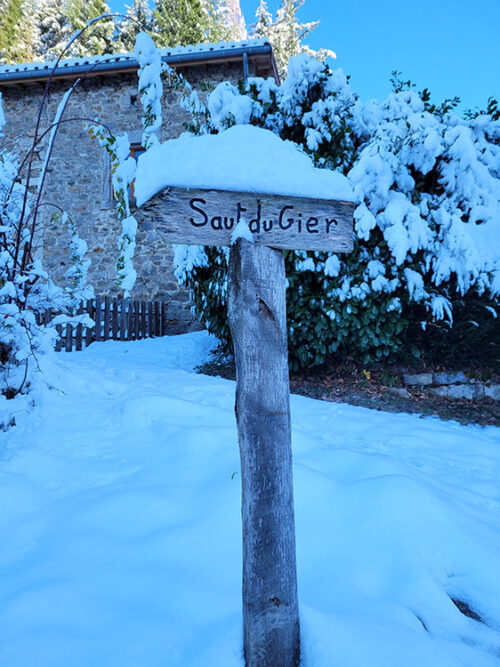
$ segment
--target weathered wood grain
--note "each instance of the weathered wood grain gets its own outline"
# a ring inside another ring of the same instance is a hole
[[[66,327],[66,333],[65,348],[66,352],[71,352],[72,350],[73,336],[73,326],[67,322]]]
[[[237,380],[235,405],[240,453],[242,481],[244,652],[247,667],[295,667],[300,661],[300,642],[297,589],[289,395],[284,258],[283,252],[241,240],[231,247],[228,268],[228,314],[235,354]]]
[[[111,316],[111,298],[108,296],[105,297],[104,312],[104,326],[103,339],[108,340],[110,336]]]
[[[118,300],[112,300],[111,321],[111,340],[118,340],[118,333],[119,329],[118,320]]]
[[[162,336],[166,335],[167,325],[167,306],[166,302],[163,301],[161,304],[161,327],[160,336]]]
[[[102,331],[101,327],[102,317],[102,308],[101,299],[98,295],[95,300],[95,304],[94,319],[95,323],[94,332],[95,341],[102,341]]]
[[[152,326],[152,307],[150,303],[151,302],[147,302],[146,315],[146,327],[147,335],[149,338],[153,337]]]
[[[96,323],[95,327],[86,327],[85,340],[85,344],[87,348],[92,342],[94,335],[94,331],[98,324]],[[92,300],[88,300],[86,304],[86,311],[89,315],[95,322],[95,308]]]
[[[124,341],[127,340],[127,314],[128,300],[120,300],[120,323],[119,327],[120,333],[120,340]]]
[[[159,336],[161,335],[160,330],[161,329],[160,324],[160,306],[159,302],[154,302],[154,335],[158,337]]]
[[[82,344],[83,328],[82,323],[76,325],[76,342],[75,347],[76,351],[81,351],[83,346]],[[83,315],[85,311],[84,310],[84,304],[80,303],[76,311],[77,315]]]
[[[244,217],[252,232],[255,242],[279,249],[304,249],[340,252],[350,252],[353,247],[353,217],[354,203],[341,201],[217,190],[189,189],[171,187],[160,193],[142,207],[155,222],[158,230],[164,237],[167,243],[175,243],[231,246],[231,236],[237,223]]]
[[[141,301],[141,324],[142,338],[147,338],[148,336],[147,325],[147,306],[146,301]]]
[[[133,301],[134,319],[134,339],[139,341],[140,335],[140,305],[138,301]]]
[[[56,330],[58,334],[58,339],[56,340],[55,347],[55,351],[59,352],[60,351],[62,350],[63,342],[63,329],[62,325],[58,324],[57,326],[56,324]]]

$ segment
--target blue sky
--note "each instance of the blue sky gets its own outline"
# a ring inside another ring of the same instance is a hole
[[[419,90],[428,87],[437,101],[459,94],[465,108],[485,105],[489,95],[500,97],[500,0],[424,0],[306,0],[299,15],[302,21],[321,20],[320,26],[311,35],[310,44],[313,48],[328,47],[337,53],[336,65],[351,75],[351,84],[364,100],[384,97],[390,90],[389,80],[391,71],[397,69],[403,73],[405,79],[411,79]],[[248,24],[252,21],[258,2],[254,0],[240,0]],[[269,9],[275,9],[280,3],[276,0],[268,1]]]
[[[393,69],[401,71],[405,79],[411,79],[419,90],[428,87],[437,103],[447,97],[461,96],[463,108],[485,107],[488,96],[500,97],[500,0],[476,0],[472,3],[464,0],[385,0],[306,0],[298,17],[303,21],[321,20],[320,26],[310,36],[309,43],[313,48],[326,47],[337,52],[337,59],[333,65],[340,67],[351,76],[351,83],[363,100],[385,97],[390,89],[389,78]],[[239,0],[248,25],[254,21],[258,0]],[[279,0],[268,0],[268,8],[274,11],[279,4]],[[120,0],[112,0],[111,5],[116,11],[123,6]]]

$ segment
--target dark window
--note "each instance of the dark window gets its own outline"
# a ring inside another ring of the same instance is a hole
[[[133,157],[137,163],[139,155],[145,152],[145,149],[141,146],[131,146],[130,153],[131,157]],[[130,185],[128,191],[130,201],[131,200],[135,200],[134,185],[134,180]]]

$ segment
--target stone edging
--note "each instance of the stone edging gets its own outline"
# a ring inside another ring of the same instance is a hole
[[[496,401],[500,401],[500,385],[468,378],[462,371],[449,373],[441,372],[433,373],[403,374],[402,378],[405,385],[412,387],[417,387],[426,389],[435,394],[440,396],[473,400],[481,399],[486,397]]]

